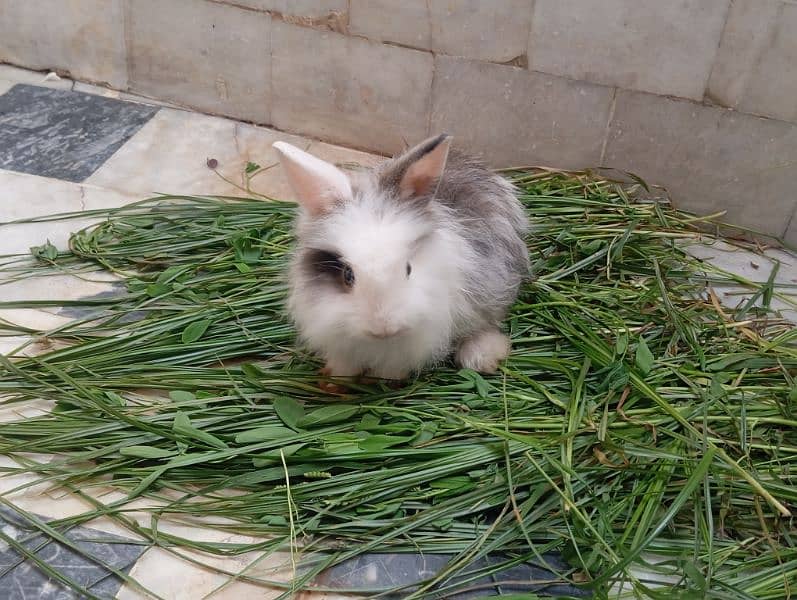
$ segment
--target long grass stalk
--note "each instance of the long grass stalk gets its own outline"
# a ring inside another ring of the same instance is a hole
[[[80,313],[75,320],[46,332],[0,322],[0,335],[23,335],[52,343],[54,349],[30,358],[17,351],[0,362],[0,395],[9,409],[43,398],[54,401],[52,413],[0,423],[0,451],[19,465],[2,469],[7,475],[36,474],[13,493],[44,483],[81,497],[90,506],[83,514],[34,525],[44,536],[69,545],[65,530],[101,517],[112,519],[142,542],[182,556],[187,548],[222,555],[285,552],[296,560],[294,579],[286,583],[243,572],[227,574],[231,579],[283,591],[311,586],[320,571],[367,552],[445,553],[453,556],[442,572],[399,593],[444,599],[508,565],[531,561],[551,572],[540,593],[554,583],[568,584],[602,597],[637,597],[788,598],[797,583],[797,555],[792,514],[797,503],[796,329],[772,310],[773,298],[795,306],[793,289],[775,284],[776,263],[761,281],[748,281],[690,256],[685,246],[714,240],[702,220],[665,204],[634,201],[641,184],[622,185],[590,175],[527,170],[510,173],[536,227],[528,242],[534,272],[507,321],[515,349],[497,377],[485,377],[447,365],[419,376],[401,389],[351,383],[347,394],[332,397],[319,390],[314,359],[298,348],[284,313],[285,269],[291,242],[292,205],[259,199],[165,196],[90,215],[104,221],[73,235],[67,253],[39,247],[34,257],[0,256],[0,289],[24,278],[69,274],[93,280],[113,273],[118,283],[110,295],[82,300],[0,301],[0,308],[59,308]],[[169,519],[252,536],[258,541],[222,544],[184,539],[159,529]],[[722,285],[741,286],[754,298],[736,309],[722,306],[714,290]],[[146,527],[127,516],[132,502],[147,501],[152,520]],[[123,499],[103,503],[101,492],[109,487],[125,492]],[[471,566],[486,556],[504,557],[484,572]],[[77,213],[31,219],[40,222],[88,216]],[[66,576],[53,576],[80,594],[86,592]],[[550,552],[562,555],[568,567],[552,566]],[[391,590],[363,588],[360,595],[382,596]],[[51,461],[31,460],[30,452],[55,455]]]

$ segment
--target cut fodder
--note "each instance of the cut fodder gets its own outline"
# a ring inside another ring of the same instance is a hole
[[[33,357],[11,356],[0,364],[0,390],[6,407],[20,407],[41,398],[55,402],[53,413],[0,423],[0,452],[18,461],[6,474],[28,473],[93,504],[84,514],[44,523],[25,513],[48,538],[104,515],[149,543],[179,554],[187,548],[221,555],[299,551],[296,577],[288,585],[246,572],[229,574],[233,579],[286,591],[307,586],[323,569],[369,552],[443,553],[452,556],[445,569],[402,594],[419,598],[444,598],[505,567],[524,562],[551,569],[551,581],[571,584],[602,597],[621,587],[629,597],[787,598],[797,583],[797,552],[792,514],[797,506],[796,329],[772,310],[773,299],[794,305],[793,289],[775,286],[774,267],[757,282],[746,281],[687,254],[684,244],[714,238],[697,227],[701,221],[662,202],[634,201],[639,184],[628,186],[580,174],[528,171],[512,173],[535,228],[528,242],[534,273],[507,320],[514,350],[498,376],[485,377],[448,366],[423,374],[398,391],[385,385],[351,385],[349,394],[334,396],[319,391],[316,361],[295,346],[294,332],[285,317],[286,263],[291,244],[292,204],[248,199],[167,196],[92,215],[104,220],[72,237],[68,253],[42,246],[32,259],[5,256],[2,270],[8,280],[68,273],[88,278],[108,270],[121,278],[116,293],[76,301],[4,302],[0,308],[67,307],[77,319],[53,331],[34,331],[4,324],[2,333],[50,339],[59,348]],[[230,544],[192,541],[158,529],[167,520],[198,521],[264,541]],[[746,286],[755,299],[737,307],[723,306],[712,288],[727,284]],[[126,514],[131,502],[148,499],[152,520],[143,525]],[[104,504],[90,490],[97,484],[124,491],[124,499]],[[487,570],[472,566],[487,555],[498,557]],[[30,452],[56,455],[50,462],[30,459]],[[360,589],[370,596],[385,589]]]

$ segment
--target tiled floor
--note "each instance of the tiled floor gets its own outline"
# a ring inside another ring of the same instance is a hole
[[[332,161],[372,163],[379,157],[234,121],[199,114],[100,88],[0,65],[0,223],[56,213],[115,207],[158,193],[244,195],[242,174],[248,161],[265,166],[277,163],[271,144],[283,139]],[[264,597],[262,588],[241,582],[225,585],[228,578],[157,548],[142,553],[139,545],[121,544],[117,537],[112,544],[95,544],[88,549],[163,598],[172,599]],[[23,562],[13,569],[20,556],[4,540],[3,535],[24,540],[26,545],[35,545],[16,515],[0,513],[0,598],[67,598],[62,587]],[[0,299],[7,301],[21,299],[78,298],[111,290],[114,280],[92,276],[92,282],[64,275],[0,285]],[[39,550],[39,556],[101,596],[129,599],[146,597],[135,588],[70,554],[54,543]],[[30,247],[49,241],[65,249],[70,232],[92,223],[91,217],[64,222],[1,225],[0,256],[28,252]],[[82,513],[89,507],[83,501],[38,486],[5,496],[21,508],[46,520]],[[192,557],[201,563],[235,573],[249,566],[252,573],[276,578],[289,572],[285,555],[259,561],[256,555],[222,558],[194,553]],[[56,327],[70,317],[41,310],[1,309],[0,319],[42,329]],[[287,189],[276,164],[252,181],[252,191],[268,196],[285,197]],[[165,525],[181,535],[197,539],[252,542],[249,538],[178,523]],[[75,531],[74,536],[131,536],[110,521],[96,520],[90,530]],[[50,409],[48,403],[24,408],[0,408],[0,419],[14,419]],[[26,476],[0,477],[0,494],[27,482]],[[0,338],[0,353],[8,352],[23,343],[23,338]],[[96,490],[91,494],[107,503],[117,497],[105,490]],[[145,524],[150,517],[143,513],[133,516]],[[9,460],[0,456],[0,466],[13,466]],[[211,157],[217,164],[216,170],[207,167]]]
[[[242,172],[249,161],[265,166],[275,165],[252,181],[252,191],[270,197],[287,197],[288,191],[271,144],[283,139],[334,162],[374,163],[379,157],[260,127],[196,113],[109,90],[0,65],[0,223],[59,212],[119,206],[155,193],[242,195]],[[138,546],[115,543],[113,566],[130,570],[130,576],[165,599],[264,597],[262,590],[240,581],[225,586],[225,577],[160,549],[151,549],[139,556]],[[1,299],[76,298],[112,290],[113,279],[87,281],[67,276],[25,281],[0,286]],[[92,222],[88,217],[65,223],[4,224],[0,241],[0,255],[23,253],[49,239],[54,245],[65,247],[70,232]],[[36,579],[31,568],[11,569],[17,555],[0,534],[0,588],[17,590],[0,598],[63,598],[61,587],[41,577]],[[53,493],[39,486],[8,496],[20,507],[45,519],[80,513],[87,507],[77,498]],[[754,281],[766,281],[773,263],[744,252],[717,245],[694,247],[694,253]],[[261,563],[256,555],[222,558],[194,554],[197,560],[235,573],[247,568],[259,574],[286,575],[287,557],[274,557]],[[99,591],[103,596],[130,599],[144,597],[134,586],[101,572],[87,571],[77,558],[62,554],[61,566],[73,564],[87,586],[101,580]],[[69,317],[41,310],[0,310],[0,319],[46,329],[62,323]],[[390,576],[422,569],[422,559],[388,567],[386,558],[355,571],[379,577],[380,569]],[[773,260],[782,261],[777,281],[797,285],[797,258],[786,252],[768,251]],[[212,529],[175,523],[166,525],[198,539],[244,540]],[[0,533],[23,540],[25,531],[15,516],[0,512]],[[50,408],[45,404],[0,409],[0,419],[16,418]],[[99,519],[93,526],[95,532],[130,536],[111,523]],[[0,493],[24,483],[25,476],[0,477]],[[9,351],[24,341],[20,338],[0,338],[0,353]],[[57,544],[40,551],[45,561],[60,555]],[[331,579],[351,582],[353,571],[329,573]],[[730,288],[723,299],[731,305],[742,300]],[[92,494],[106,502],[116,497],[95,489]],[[797,311],[783,313],[797,321]],[[75,531],[74,536],[88,535],[86,531]],[[146,514],[130,515],[145,521]],[[211,158],[218,167],[208,167]],[[3,467],[10,461],[0,457]]]

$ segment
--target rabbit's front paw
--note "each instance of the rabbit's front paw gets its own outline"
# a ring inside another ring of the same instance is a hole
[[[461,367],[474,370],[483,373],[496,373],[499,363],[509,355],[511,345],[508,337],[495,328],[479,332],[462,342],[457,352],[456,357],[457,362]]]
[[[327,393],[336,394],[345,394],[347,390],[345,386],[338,382],[329,381],[327,378],[334,377],[355,377],[361,374],[350,368],[345,368],[340,365],[335,364],[331,362],[327,362],[326,366],[318,372],[324,379],[320,380],[318,385],[321,390]]]

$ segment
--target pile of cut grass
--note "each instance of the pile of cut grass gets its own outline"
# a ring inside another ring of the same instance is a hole
[[[73,235],[70,253],[45,245],[33,250],[37,261],[6,256],[0,268],[7,281],[71,272],[85,278],[106,270],[122,278],[118,294],[76,301],[2,302],[0,308],[66,307],[84,314],[66,326],[45,333],[3,324],[3,334],[45,338],[57,348],[34,357],[0,358],[0,394],[6,407],[45,398],[55,402],[53,413],[0,424],[0,452],[20,463],[7,474],[30,473],[95,505],[83,515],[45,523],[0,496],[0,504],[14,508],[48,538],[64,541],[63,531],[104,514],[150,544],[181,555],[187,547],[221,555],[301,549],[299,570],[289,585],[238,572],[230,577],[291,593],[329,566],[367,552],[452,553],[447,569],[403,593],[412,598],[446,598],[487,574],[524,561],[551,568],[553,582],[569,583],[603,598],[622,587],[628,597],[788,598],[797,583],[797,540],[792,513],[797,505],[796,329],[768,310],[773,297],[790,300],[772,281],[748,282],[703,263],[683,251],[684,242],[713,239],[696,227],[701,221],[662,202],[634,202],[641,185],[623,185],[582,174],[528,171],[511,173],[536,228],[528,243],[536,279],[524,287],[508,321],[515,349],[497,377],[446,367],[424,374],[398,391],[382,385],[356,386],[340,398],[319,392],[314,360],[294,347],[294,332],[284,318],[285,266],[291,243],[292,205],[248,199],[168,196],[93,215],[107,217],[101,224]],[[267,540],[248,544],[199,543],[158,529],[160,520],[201,518],[219,528]],[[749,287],[756,297],[735,310],[720,306],[712,287],[728,282]],[[149,498],[152,521],[143,525],[127,515],[130,501]],[[125,491],[124,499],[102,505],[91,492],[110,486]],[[92,594],[48,564],[38,566],[88,598]],[[35,562],[35,553],[0,532],[1,539]],[[570,567],[556,569],[545,560],[548,553],[560,553]],[[501,557],[487,570],[471,566],[487,555]],[[54,461],[35,460],[30,453],[57,455]]]

